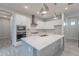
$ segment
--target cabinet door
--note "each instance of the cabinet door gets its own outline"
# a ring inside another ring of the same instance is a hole
[[[51,24],[51,21],[46,22],[40,21],[39,20],[37,27],[39,29],[54,29],[54,26],[52,22]]]
[[[16,23],[16,25],[22,25],[20,26],[24,25],[22,26],[27,26],[27,28],[30,28],[31,26],[31,18],[27,16],[24,16],[16,14],[14,17],[14,19]]]
[[[16,22],[16,25],[26,25],[26,17],[19,15],[15,15],[14,17],[16,18],[14,18]]]

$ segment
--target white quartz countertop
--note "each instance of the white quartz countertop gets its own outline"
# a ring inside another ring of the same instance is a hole
[[[51,34],[53,35],[49,35],[44,37],[36,36],[32,36],[24,38],[22,38],[22,42],[23,41],[28,44],[32,46],[34,48],[38,50],[40,50],[51,44],[60,39],[65,36],[63,35],[57,35]]]

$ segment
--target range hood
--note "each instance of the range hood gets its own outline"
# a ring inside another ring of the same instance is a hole
[[[32,15],[32,21],[31,26],[36,26],[37,25],[35,19],[35,15]]]

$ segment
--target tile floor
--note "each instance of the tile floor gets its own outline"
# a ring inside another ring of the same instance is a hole
[[[0,41],[0,56],[23,56],[23,54],[21,52],[21,46],[16,47],[12,47],[11,45],[11,41],[9,40],[4,40]],[[57,57],[58,56],[79,56],[79,49],[77,43],[77,41],[71,40],[65,40],[65,48],[63,52],[62,53],[58,53]]]
[[[79,56],[79,53],[78,42],[77,40],[65,40],[65,48],[63,49],[65,49],[63,53],[62,52],[61,56]]]

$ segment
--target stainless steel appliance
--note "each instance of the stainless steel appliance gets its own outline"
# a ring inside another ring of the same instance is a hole
[[[26,26],[21,26],[17,25],[17,40],[15,41],[21,41],[21,38],[26,37]]]

